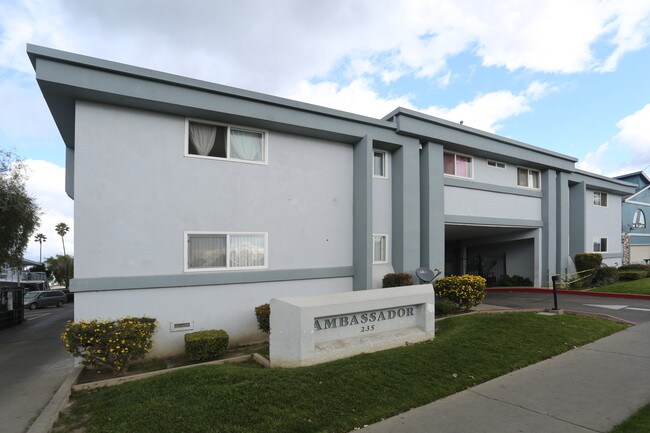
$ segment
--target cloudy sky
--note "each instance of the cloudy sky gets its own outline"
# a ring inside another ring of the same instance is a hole
[[[500,0],[489,5],[479,0],[384,1],[329,0],[325,1],[283,0],[194,1],[150,0],[3,0],[0,10],[0,147],[14,150],[31,168],[29,188],[44,209],[41,231],[48,236],[43,256],[61,253],[61,242],[54,232],[54,225],[62,220],[72,226],[72,201],[64,194],[64,146],[38,88],[25,51],[26,42],[295,99],[379,118],[399,106],[410,108],[580,158],[579,168],[608,175],[648,169],[650,158],[650,0]],[[25,257],[38,259],[38,244],[32,244]],[[66,248],[73,251],[73,230],[66,238]]]

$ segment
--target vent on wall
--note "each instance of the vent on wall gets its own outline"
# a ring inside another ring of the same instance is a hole
[[[194,322],[192,321],[179,321],[177,322],[170,322],[170,330],[171,332],[175,332],[191,330],[194,328]]]

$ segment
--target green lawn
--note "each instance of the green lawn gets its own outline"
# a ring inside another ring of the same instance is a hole
[[[650,295],[650,278],[646,278],[637,280],[630,281],[626,281],[604,286],[596,287],[589,289],[589,291],[601,292],[618,293],[641,294],[646,295]]]
[[[543,316],[532,313],[508,313],[460,316],[437,322],[437,336],[433,341],[356,357],[310,367],[291,369],[263,369],[245,365],[201,366],[114,387],[74,393],[71,409],[61,417],[54,432],[96,433],[193,432],[346,432],[427,403],[621,330],[625,326],[609,321],[571,315]]]
[[[650,432],[650,405],[647,405],[627,420],[619,425],[609,433],[646,433]]]

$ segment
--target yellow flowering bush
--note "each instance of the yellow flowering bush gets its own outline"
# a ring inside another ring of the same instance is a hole
[[[449,276],[437,281],[435,285],[435,290],[436,298],[444,298],[448,299],[454,303],[458,309],[468,309],[482,302],[485,295],[486,280],[482,277],[473,275],[463,275],[459,276]]]
[[[157,326],[156,319],[148,317],[128,317],[115,320],[68,321],[61,337],[66,344],[66,350],[73,355],[83,358],[83,364],[92,366],[97,368],[108,367],[115,373],[119,373],[132,360],[142,358],[154,347],[152,338]]]

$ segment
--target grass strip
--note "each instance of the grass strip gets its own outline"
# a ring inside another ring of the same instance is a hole
[[[629,281],[625,281],[603,286],[592,288],[588,290],[590,291],[613,293],[622,293],[633,294],[650,295],[650,278],[644,278],[642,279]]]
[[[641,409],[632,416],[625,421],[614,428],[610,433],[646,433],[650,432],[650,404]]]
[[[626,326],[609,321],[571,315],[543,316],[531,313],[508,313],[461,316],[438,322],[436,339],[432,341],[309,367],[290,369],[262,369],[246,365],[231,365],[199,367],[114,387],[76,393],[70,410],[60,418],[54,432],[118,433],[255,432],[346,432],[430,402],[621,330]]]

